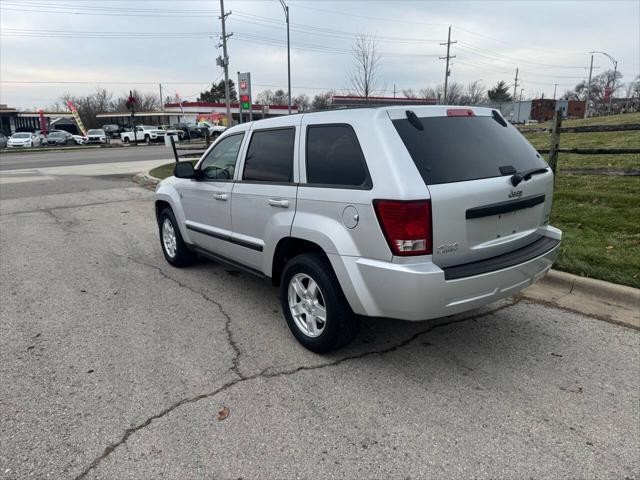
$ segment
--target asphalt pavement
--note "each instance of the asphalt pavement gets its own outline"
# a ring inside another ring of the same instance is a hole
[[[640,332],[538,304],[509,299],[466,314],[433,321],[413,323],[388,320],[363,320],[357,341],[335,354],[320,356],[304,350],[292,337],[281,314],[277,290],[267,282],[205,260],[185,270],[169,266],[162,256],[154,217],[152,192],[131,184],[128,175],[42,175],[36,172],[34,178],[1,185],[0,199],[0,478],[198,479],[207,478],[640,478]]]
[[[172,150],[162,145],[131,145],[131,146],[107,148],[76,148],[65,151],[57,150],[49,152],[16,152],[6,149],[0,150],[0,171],[19,169],[32,169],[63,166],[92,165],[104,163],[125,162],[165,159],[171,160],[173,156]]]

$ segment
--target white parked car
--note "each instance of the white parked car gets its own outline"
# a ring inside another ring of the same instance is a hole
[[[73,139],[77,145],[82,145],[86,143],[87,139],[85,136],[79,135],[72,135]]]
[[[107,141],[107,137],[106,132],[102,129],[91,129],[87,131],[86,142],[88,144],[105,144]]]
[[[125,131],[120,134],[121,140],[125,143],[129,143],[135,141],[143,141],[147,143],[162,141],[164,141],[165,131],[158,127],[146,125],[139,125],[134,127],[135,133],[131,131]]]
[[[188,161],[176,163],[173,176],[159,183],[155,197],[161,247],[168,263],[183,267],[202,255],[268,279],[279,286],[283,314],[296,340],[314,352],[326,352],[348,343],[356,333],[358,317],[384,317],[414,321],[442,317],[470,310],[516,293],[541,278],[551,267],[559,251],[562,232],[549,224],[555,176],[540,154],[497,110],[476,107],[404,106],[319,112],[244,123],[226,130],[194,166]]]
[[[226,126],[220,125],[216,125],[207,121],[202,121],[204,122],[200,122],[196,125],[203,127],[206,127],[209,131],[209,133],[212,139],[215,139],[221,135],[227,128]]]
[[[14,133],[7,141],[7,148],[28,147],[32,147],[39,146],[41,142],[39,137],[35,133],[27,132],[22,132],[18,133]]]

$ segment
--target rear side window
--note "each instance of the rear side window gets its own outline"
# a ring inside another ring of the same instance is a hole
[[[548,166],[523,136],[510,123],[505,127],[489,116],[477,116],[473,117],[420,117],[424,130],[419,130],[410,124],[407,119],[393,120],[396,129],[426,184],[437,184],[473,180],[501,176],[500,166],[512,166],[518,171]]]
[[[295,133],[295,128],[255,131],[252,135],[245,161],[243,180],[274,182],[291,182],[293,178],[293,164]]]
[[[358,187],[370,188],[370,181],[364,156],[354,131],[349,125],[322,125],[320,126],[309,126],[307,130],[306,149],[306,161],[307,183],[331,186]]]

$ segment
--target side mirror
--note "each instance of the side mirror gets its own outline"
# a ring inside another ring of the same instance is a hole
[[[179,162],[175,164],[174,169],[174,176],[178,178],[182,178],[189,179],[195,178],[195,170],[193,165],[189,160],[184,162]]]

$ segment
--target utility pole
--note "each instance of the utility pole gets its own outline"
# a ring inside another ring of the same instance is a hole
[[[290,58],[290,43],[289,20],[289,7],[285,4],[284,0],[280,0],[281,5],[284,11],[287,27],[287,59],[288,81],[288,114],[291,115],[292,104],[291,95],[291,81]]]
[[[225,79],[225,98],[227,121],[227,127],[232,127],[232,117],[230,109],[230,99],[229,76],[228,70],[229,60],[227,49],[227,38],[233,34],[226,35],[226,18],[230,13],[225,13],[224,8],[224,0],[220,0],[221,15],[219,18],[221,19],[222,35],[221,35],[223,50],[223,57],[222,61],[224,69]]]
[[[445,105],[447,102],[448,76],[450,76],[449,63],[451,58],[456,58],[456,56],[450,56],[450,48],[451,44],[457,43],[457,41],[451,41],[451,26],[449,26],[448,31],[448,39],[446,43],[440,43],[440,45],[447,45],[447,50],[446,57],[439,57],[439,59],[446,59],[446,63],[445,78],[444,86],[443,101]]]
[[[590,92],[592,75],[593,65],[593,54],[591,54],[590,66],[589,73],[589,77],[587,85],[586,103],[585,108],[584,119],[588,118],[589,112]]]
[[[396,85],[394,82],[393,89],[393,98],[396,98]]]
[[[517,67],[516,70],[514,87],[514,93],[513,97],[515,101],[517,98],[518,77],[518,75],[519,71]]]
[[[555,101],[556,97],[556,93],[558,84],[556,82],[554,85],[554,91],[553,98]]]
[[[615,90],[614,89],[616,79],[617,69],[617,61],[616,61],[612,59],[614,63],[614,70],[613,77],[611,85],[611,92],[609,98],[608,112],[610,116],[612,109],[612,103],[613,95]]]
[[[163,93],[162,89],[162,85],[163,84],[159,83],[160,105],[160,110],[162,111],[164,107]]]

